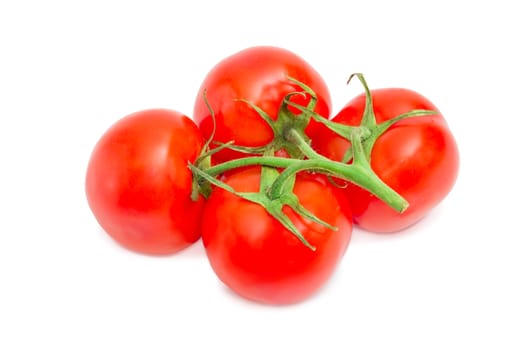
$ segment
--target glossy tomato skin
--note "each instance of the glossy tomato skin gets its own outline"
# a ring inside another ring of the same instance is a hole
[[[280,305],[300,302],[316,292],[329,279],[348,246],[352,229],[351,215],[345,196],[321,178],[301,174],[297,179],[294,191],[303,205],[318,217],[340,229],[334,231],[299,217],[286,207],[285,212],[308,241],[317,248],[314,252],[300,242],[292,233],[288,231],[262,207],[223,190],[215,189],[205,205],[202,228],[202,238],[210,264],[219,278],[234,291],[245,298],[263,303]],[[238,191],[258,191],[260,176],[259,168],[250,168],[243,171],[239,171],[226,178],[225,182]]]
[[[372,168],[382,180],[407,200],[411,206],[403,213],[399,214],[368,192],[354,185],[350,184],[346,190],[347,195],[350,200],[355,223],[363,229],[375,232],[395,232],[407,228],[423,218],[426,214],[446,197],[454,185],[459,169],[459,154],[456,142],[445,120],[441,114],[431,116],[417,117],[403,120],[395,124],[378,139],[372,151],[371,158]],[[379,123],[414,109],[426,109],[440,112],[435,105],[419,93],[407,89],[387,88],[372,91],[373,104],[377,122]],[[313,140],[314,147],[321,153],[335,160],[341,160],[350,142],[328,130],[320,130]],[[366,96],[360,95],[351,101],[334,117],[334,121],[348,125],[360,125]]]
[[[94,215],[101,226],[112,238],[123,246],[134,251],[146,254],[161,255],[174,253],[200,239],[199,222],[203,206],[203,199],[194,202],[190,198],[192,183],[192,174],[187,165],[188,161],[193,162],[198,156],[203,144],[203,138],[194,122],[179,112],[165,109],[152,109],[138,112],[123,118],[110,127],[95,146],[88,164],[85,187],[88,203]]]
[[[237,100],[242,99],[250,101],[265,111],[271,118],[276,119],[282,100],[288,93],[303,90],[288,79],[288,76],[307,84],[318,95],[318,102],[315,111],[326,117],[330,116],[331,100],[328,88],[319,73],[304,60],[292,52],[281,48],[265,46],[259,46],[246,49],[226,58],[217,64],[206,76],[198,92],[195,103],[193,117],[203,133],[205,138],[209,138],[213,129],[213,120],[203,97],[204,90],[215,114],[216,124],[215,140],[223,143],[233,141],[238,145],[255,147],[265,145],[273,139],[273,132],[267,123],[247,104]],[[229,150],[224,150],[216,154],[213,159],[216,163],[243,156],[243,154]],[[299,96],[295,96],[292,100],[297,103],[305,106],[310,99]],[[306,130],[308,135],[313,132],[318,123],[311,121]]]

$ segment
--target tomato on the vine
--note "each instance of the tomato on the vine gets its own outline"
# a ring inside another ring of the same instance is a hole
[[[232,141],[239,146],[259,147],[268,144],[273,138],[272,129],[251,106],[241,100],[249,101],[267,113],[270,118],[276,119],[284,97],[291,92],[303,92],[302,88],[292,82],[289,78],[295,79],[307,85],[316,93],[318,100],[315,111],[326,118],[330,115],[331,99],[327,85],[317,71],[304,60],[292,52],[281,48],[265,46],[259,46],[246,49],[228,57],[217,64],[206,76],[199,90],[195,103],[193,116],[206,139],[210,137],[214,128],[213,119],[203,97],[204,91],[215,116],[215,128],[214,141],[224,143]],[[217,163],[244,156],[243,154],[226,148],[213,156],[213,162]],[[308,95],[296,95],[290,100],[305,107],[311,99]],[[306,134],[312,134],[318,123],[311,121],[306,128]]]
[[[94,148],[89,161],[86,178],[86,193],[89,205],[98,222],[111,237],[126,248],[146,254],[170,254],[182,249],[200,238],[199,224],[204,200],[200,198],[193,202],[190,197],[192,190],[192,174],[187,165],[198,157],[203,146],[203,137],[193,121],[179,112],[165,109],[152,109],[134,113],[118,121],[103,135]]]
[[[374,110],[377,124],[413,110],[434,110],[439,114],[404,119],[397,122],[378,138],[371,151],[371,165],[376,174],[388,185],[408,201],[409,208],[401,214],[395,211],[370,193],[350,183],[346,191],[351,204],[355,224],[367,230],[377,232],[392,232],[402,230],[418,221],[447,196],[455,182],[459,167],[459,154],[455,140],[445,120],[436,107],[425,97],[411,90],[396,88],[371,90]],[[338,161],[342,160],[350,144],[346,139],[325,128],[320,130],[313,138],[313,145],[321,154]],[[333,118],[333,121],[347,125],[357,126],[361,124],[365,103],[364,93],[351,101]]]
[[[202,222],[202,238],[210,264],[220,280],[238,294],[248,299],[271,304],[287,304],[301,301],[314,293],[329,279],[348,246],[352,229],[351,215],[346,197],[322,177],[304,173],[298,173],[293,191],[303,206],[320,219],[338,228],[336,231],[304,218],[286,207],[284,211],[307,241],[315,247],[315,252],[305,245],[262,207],[222,189],[216,188],[206,202]],[[250,192],[258,192],[261,175],[259,167],[251,167],[224,177],[225,183],[237,191]]]

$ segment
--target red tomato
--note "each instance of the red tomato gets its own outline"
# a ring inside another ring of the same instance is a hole
[[[207,200],[203,214],[202,235],[204,246],[212,268],[220,279],[235,292],[248,299],[271,304],[287,304],[301,301],[314,293],[329,279],[348,246],[351,235],[352,223],[347,201],[339,190],[317,177],[299,174],[295,184],[294,191],[305,208],[322,220],[339,228],[335,231],[300,217],[286,206],[284,211],[307,240],[316,247],[316,251],[311,250],[300,242],[291,232],[286,230],[277,220],[269,215],[264,208],[221,189],[215,189]],[[259,191],[260,169],[255,167],[236,172],[226,178],[225,182],[236,190],[254,192]]]
[[[269,125],[247,104],[236,99],[248,100],[264,110],[272,119],[276,120],[282,100],[288,93],[296,91],[303,91],[300,87],[292,83],[287,77],[291,77],[307,85],[317,94],[318,100],[315,111],[325,117],[329,117],[331,106],[331,101],[328,89],[323,79],[307,62],[293,53],[283,49],[274,47],[253,47],[239,52],[225,59],[216,65],[207,75],[201,86],[196,99],[194,109],[194,118],[206,139],[210,137],[213,129],[212,118],[203,98],[203,92],[206,91],[208,100],[215,114],[216,122],[216,131],[214,140],[224,143],[234,141],[236,145],[257,147],[265,145],[273,139],[273,132]],[[242,156],[242,154],[229,150],[223,150],[214,156],[214,162],[221,162]],[[291,101],[306,106],[310,99],[299,96],[295,96]],[[311,121],[306,130],[308,134],[312,133],[317,123]]]
[[[417,117],[403,120],[395,124],[378,138],[371,155],[371,166],[381,179],[409,202],[409,207],[402,215],[396,212],[367,191],[350,184],[346,190],[351,203],[355,223],[366,230],[377,232],[392,232],[401,230],[413,224],[422,218],[448,194],[454,185],[458,173],[459,163],[459,154],[455,140],[442,115],[438,114],[429,116]],[[379,123],[414,109],[426,109],[440,112],[428,99],[413,91],[405,89],[387,88],[372,91],[373,104],[377,122]],[[314,147],[321,153],[334,160],[341,160],[349,145],[348,141],[327,129],[320,130],[313,140]],[[334,117],[333,121],[348,125],[360,125],[366,96],[361,95],[351,101]]]
[[[204,200],[192,201],[190,197],[192,186],[192,174],[187,166],[187,162],[193,162],[199,154],[203,145],[203,140],[199,130],[192,120],[178,112],[164,109],[152,109],[134,113],[118,121],[105,133],[95,146],[88,165],[86,180],[86,192],[89,205],[98,222],[111,237],[125,247],[138,252],[149,254],[168,254],[173,253],[193,243],[200,237],[199,222]]]

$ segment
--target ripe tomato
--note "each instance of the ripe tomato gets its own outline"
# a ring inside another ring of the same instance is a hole
[[[441,114],[405,119],[396,123],[382,135],[378,139],[372,150],[371,159],[371,167],[385,183],[391,187],[408,201],[410,207],[400,215],[367,191],[350,184],[346,191],[350,200],[355,223],[366,230],[378,232],[392,232],[401,230],[413,224],[422,218],[448,194],[454,185],[458,173],[459,163],[459,154],[455,140],[445,120]],[[428,99],[413,91],[405,89],[389,88],[372,91],[373,104],[377,122],[379,123],[415,109],[439,110]],[[321,153],[334,160],[341,160],[349,145],[348,141],[327,129],[320,130],[313,140],[314,147]],[[334,117],[333,121],[348,125],[360,125],[365,103],[365,95],[360,95],[351,101]]]
[[[291,232],[287,230],[261,206],[248,201],[221,189],[214,189],[205,206],[202,227],[202,238],[210,264],[219,278],[236,293],[248,299],[271,304],[287,304],[301,301],[316,292],[330,277],[347,248],[351,236],[352,222],[347,201],[340,191],[320,178],[300,173],[296,180],[294,191],[305,208],[322,220],[339,228],[334,231],[297,215],[289,207],[285,207],[284,212],[292,221],[305,238],[316,248],[316,252],[311,250],[300,242]],[[224,181],[236,190],[246,192],[255,192],[259,191],[260,170],[257,166],[230,174]]]
[[[223,143],[234,141],[236,145],[257,147],[267,145],[273,138],[273,132],[269,125],[247,104],[237,99],[248,100],[264,110],[272,119],[276,120],[283,98],[288,94],[295,91],[303,91],[300,87],[291,82],[288,77],[293,78],[307,85],[317,94],[318,100],[315,111],[326,118],[330,115],[331,101],[328,89],[323,79],[308,63],[298,56],[291,52],[280,48],[263,46],[249,48],[228,57],[217,64],[206,76],[199,90],[195,103],[193,116],[206,139],[210,137],[213,129],[212,117],[203,97],[204,90],[206,92],[208,101],[214,112],[216,121],[216,129],[214,140]],[[229,150],[223,150],[212,157],[215,163],[243,156],[241,153]],[[306,106],[310,98],[298,95],[292,98],[293,102]],[[311,134],[318,123],[311,121],[306,130],[307,134]]]
[[[204,200],[193,201],[189,199],[192,189],[192,174],[187,166],[187,162],[193,162],[199,154],[203,145],[203,140],[199,130],[192,120],[178,112],[164,109],[151,109],[132,114],[118,121],[103,135],[94,148],[88,165],[86,179],[86,192],[89,205],[98,222],[107,233],[120,244],[134,251],[149,254],[166,254],[173,253],[189,245],[200,237],[199,222]]]

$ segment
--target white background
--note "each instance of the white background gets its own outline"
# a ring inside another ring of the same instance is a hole
[[[262,349],[274,348],[371,349],[525,349],[524,267],[525,263],[524,195],[523,144],[524,23],[517,1],[357,1],[125,1],[0,1],[0,349],[184,349],[201,348]],[[445,115],[461,149],[461,170],[456,186],[448,198],[421,223],[402,233],[384,237],[356,230],[348,251],[332,280],[314,297],[301,304],[287,307],[268,307],[244,301],[226,289],[216,278],[207,262],[200,242],[176,256],[161,258],[141,256],[120,248],[101,231],[87,206],[84,193],[84,177],[89,154],[101,134],[120,117],[144,108],[165,107],[191,114],[196,92],[207,71],[221,59],[247,47],[264,44],[284,47],[302,56],[320,72],[331,89],[334,112],[360,91],[359,84],[345,85],[350,72],[363,72],[372,88],[397,86],[415,89],[430,98]]]

